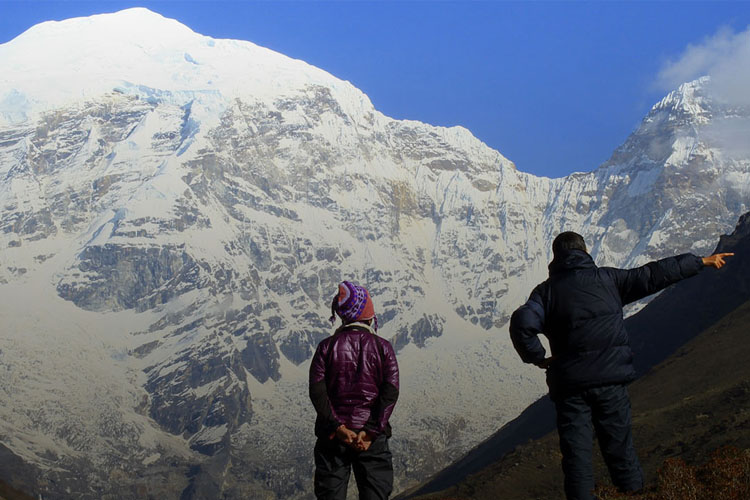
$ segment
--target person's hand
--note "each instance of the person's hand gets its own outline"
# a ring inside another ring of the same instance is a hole
[[[357,434],[353,431],[349,429],[343,424],[336,429],[335,435],[337,439],[350,446],[357,441]]]
[[[358,433],[356,442],[354,444],[355,449],[359,451],[367,451],[372,443],[372,438],[367,432],[363,430]]]
[[[550,365],[554,359],[553,357],[547,357],[542,361],[537,364],[538,367],[546,370]]]
[[[714,254],[708,257],[702,258],[703,265],[713,267],[719,270],[725,263],[725,258],[730,256],[734,256],[734,253],[717,253],[719,254]]]

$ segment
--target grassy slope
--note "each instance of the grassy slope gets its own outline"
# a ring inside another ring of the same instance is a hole
[[[648,482],[653,482],[658,468],[667,457],[680,457],[689,463],[703,463],[717,447],[729,444],[745,449],[750,448],[750,344],[750,302],[746,302],[695,338],[631,386],[635,440]],[[517,448],[500,460],[455,486],[440,493],[418,498],[524,499],[549,499],[562,498],[562,477],[556,432]],[[595,455],[597,483],[609,483],[608,476],[597,449]]]
[[[0,479],[0,500],[34,500],[34,498],[12,487]]]

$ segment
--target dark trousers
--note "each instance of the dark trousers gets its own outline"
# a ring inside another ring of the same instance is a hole
[[[631,408],[627,388],[622,384],[589,389],[572,395],[556,397],[557,423],[562,455],[562,465],[565,478],[564,485],[567,500],[590,500],[594,498],[592,492],[594,485],[592,458],[592,443],[594,430],[598,439],[600,448],[614,485],[623,492],[634,491],[643,488],[643,473],[633,445],[631,426]]]
[[[314,486],[316,498],[327,500],[345,500],[347,495],[347,488],[351,470],[353,469],[359,493],[359,500],[387,500],[392,492],[393,484],[393,474],[392,457],[386,436],[381,434],[372,443],[367,451],[359,452],[354,450],[335,439],[318,438],[314,449],[315,467]]]

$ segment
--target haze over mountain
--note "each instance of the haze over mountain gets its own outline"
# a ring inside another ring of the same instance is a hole
[[[750,157],[741,149],[728,147],[719,131],[749,119],[749,108],[714,98],[708,77],[685,84],[657,103],[638,129],[596,170],[559,179],[538,178],[518,171],[513,163],[460,128],[443,128],[385,117],[360,90],[314,67],[243,41],[211,39],[142,8],[116,13],[37,25],[0,49],[0,171],[0,391],[0,449],[13,467],[0,471],[0,478],[17,488],[58,498],[227,497],[306,497],[310,495],[313,410],[307,398],[307,367],[316,343],[331,332],[329,303],[338,281],[350,278],[367,286],[375,301],[383,335],[394,342],[401,366],[402,394],[392,419],[398,489],[414,484],[456,459],[518,413],[545,391],[541,372],[520,363],[512,349],[505,325],[512,311],[546,272],[550,240],[561,230],[577,230],[585,236],[597,263],[630,266],[677,252],[709,253],[717,236],[730,229],[750,198]]]

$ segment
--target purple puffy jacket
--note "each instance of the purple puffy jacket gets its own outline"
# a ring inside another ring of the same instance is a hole
[[[341,424],[352,430],[364,430],[375,436],[384,433],[390,437],[389,418],[397,401],[399,390],[399,375],[396,357],[391,343],[372,332],[368,325],[361,323],[352,323],[340,327],[333,335],[320,342],[314,355],[310,369],[310,396],[317,413],[315,433],[318,437],[330,437]]]

